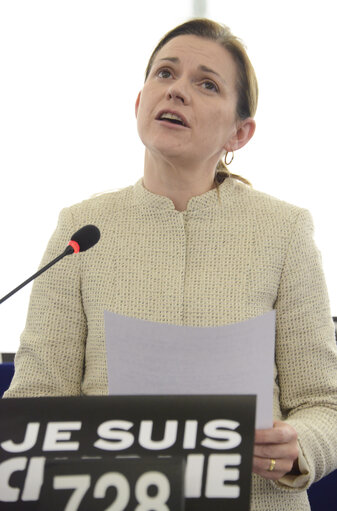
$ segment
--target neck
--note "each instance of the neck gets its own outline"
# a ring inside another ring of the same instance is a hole
[[[198,167],[188,168],[185,164],[181,165],[165,161],[154,157],[146,151],[145,156],[145,160],[143,184],[146,189],[155,194],[167,197],[174,203],[176,210],[181,211],[186,210],[187,204],[190,199],[195,196],[201,195],[214,188],[214,168],[209,169]]]

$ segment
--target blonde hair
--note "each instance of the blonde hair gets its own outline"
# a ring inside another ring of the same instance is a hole
[[[155,58],[160,49],[172,39],[181,35],[193,35],[212,40],[218,43],[231,54],[236,64],[237,72],[237,81],[236,85],[238,97],[236,112],[238,120],[243,120],[249,117],[254,117],[257,108],[258,98],[258,86],[255,72],[242,41],[231,33],[230,29],[226,26],[205,18],[194,18],[176,27],[170,31],[159,41],[150,58],[145,73],[145,81],[150,73]],[[220,160],[217,165],[214,181],[217,186],[230,176],[243,182],[250,185],[249,181],[239,175],[231,174],[224,162]]]

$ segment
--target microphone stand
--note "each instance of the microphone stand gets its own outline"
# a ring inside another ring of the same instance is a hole
[[[61,254],[33,275],[17,287],[5,296],[4,297],[0,299],[0,304],[2,303],[22,288],[37,277],[43,273],[52,266],[64,257],[73,253],[74,252],[74,248],[72,246],[68,245],[63,253]]]

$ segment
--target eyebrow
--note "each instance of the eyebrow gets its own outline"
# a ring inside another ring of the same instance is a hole
[[[200,70],[209,73],[213,74],[216,76],[226,85],[226,81],[224,79],[220,74],[208,67],[204,65],[199,65],[198,68]],[[162,58],[158,60],[161,61],[169,61],[175,63],[180,63],[180,59],[176,57],[165,57],[167,58]]]

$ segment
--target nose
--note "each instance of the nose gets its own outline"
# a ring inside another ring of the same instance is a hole
[[[183,104],[188,104],[190,101],[190,96],[188,91],[187,84],[183,82],[183,80],[179,79],[181,80],[175,80],[175,82],[170,85],[167,92],[167,98],[177,102],[179,102]]]

